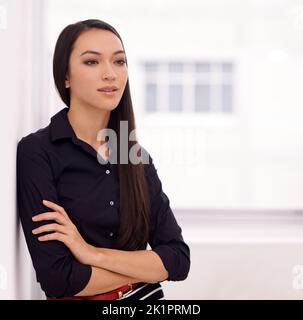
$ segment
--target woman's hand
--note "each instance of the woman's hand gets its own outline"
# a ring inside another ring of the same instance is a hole
[[[54,210],[54,212],[47,212],[37,215],[32,218],[34,222],[38,221],[49,220],[53,220],[57,222],[44,225],[32,230],[32,234],[38,234],[44,232],[48,232],[55,231],[49,234],[38,237],[38,241],[42,241],[57,240],[63,242],[71,251],[77,260],[81,263],[85,264],[89,264],[93,257],[97,252],[96,248],[86,242],[70,219],[64,208],[50,201],[43,200],[43,204],[48,207]]]

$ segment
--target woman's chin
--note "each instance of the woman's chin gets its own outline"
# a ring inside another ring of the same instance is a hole
[[[106,105],[102,104],[104,105],[98,105],[94,106],[99,110],[102,111],[100,110],[105,111],[103,110],[107,111],[111,111],[117,108],[118,104],[104,104]]]

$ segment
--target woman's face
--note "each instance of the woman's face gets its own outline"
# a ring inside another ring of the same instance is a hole
[[[123,51],[123,47],[119,38],[112,32],[105,30],[95,28],[83,32],[77,39],[74,44],[74,48],[70,56],[68,72],[66,76],[66,87],[70,87],[71,104],[89,105],[99,109],[110,111],[117,107],[125,88],[128,77],[128,71],[125,58],[127,57],[124,52],[117,53],[117,51]],[[118,89],[112,93],[106,93],[99,90],[106,86],[116,86]]]

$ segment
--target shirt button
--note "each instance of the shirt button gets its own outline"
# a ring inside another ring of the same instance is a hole
[[[109,174],[110,172],[110,170],[106,170],[106,174]]]
[[[114,201],[110,201],[110,205],[113,206],[114,205]]]
[[[112,236],[113,236],[114,233],[112,232],[111,231],[109,235]]]

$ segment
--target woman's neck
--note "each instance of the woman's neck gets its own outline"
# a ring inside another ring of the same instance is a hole
[[[110,116],[110,111],[97,109],[97,108],[78,105],[72,105],[72,103],[67,114],[68,119],[78,139],[82,140],[95,147],[99,147],[98,146],[103,143],[99,141],[97,139],[98,132],[103,129],[107,128]]]

